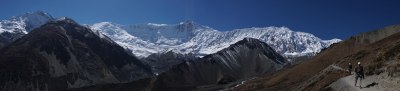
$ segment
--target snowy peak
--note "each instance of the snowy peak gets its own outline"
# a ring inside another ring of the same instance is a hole
[[[2,20],[1,25],[1,27],[0,32],[1,33],[5,31],[9,32],[21,31],[25,33],[29,32],[35,28],[36,28],[48,22],[49,21],[53,20],[53,17],[50,15],[42,11],[39,11],[35,12],[31,12],[23,14],[24,15],[15,16],[8,20]],[[1,30],[5,30],[3,31],[1,31]]]
[[[22,15],[17,16],[13,16],[13,17],[7,20],[2,20],[0,23],[0,34],[5,32],[12,33],[22,33],[26,34],[35,28],[36,28],[54,19],[53,18],[53,17],[48,14],[43,12],[44,11],[36,11],[38,12],[26,13]]]
[[[95,30],[99,30],[107,35],[126,35],[123,33],[127,33],[130,35],[136,35],[133,37],[138,37],[142,40],[140,41],[145,41],[153,43],[159,45],[174,45],[181,44],[188,41],[188,39],[189,39],[195,35],[195,30],[204,30],[208,29],[207,27],[203,26],[202,26],[191,21],[184,21],[186,22],[182,22],[179,24],[162,24],[150,23],[144,24],[124,25],[116,24],[109,22],[105,22],[97,23],[92,25],[91,28]],[[136,39],[134,38],[124,38],[127,39]],[[123,36],[126,37],[131,37],[129,36]]]
[[[124,31],[120,28],[121,26],[117,24],[114,24],[110,22],[100,22],[102,23],[97,23],[91,26],[92,29],[97,30],[101,30],[102,32],[107,34],[108,35],[114,35],[119,33],[117,32],[121,32]]]
[[[19,38],[36,28],[37,28],[46,23],[50,21],[54,20],[52,16],[42,11],[38,11],[36,12],[26,13],[22,15],[12,17],[9,19],[0,21],[0,48],[4,47],[5,46]]]
[[[101,22],[99,23],[94,24],[93,23],[92,28],[102,28],[111,26],[115,26],[116,25],[110,22]]]

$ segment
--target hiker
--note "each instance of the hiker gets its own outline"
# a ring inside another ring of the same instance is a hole
[[[358,64],[356,68],[355,69],[356,76],[355,77],[355,87],[357,83],[358,78],[359,80],[360,78],[360,82],[359,83],[361,88],[361,82],[362,84],[361,80],[365,78],[364,77],[363,67],[362,67],[360,62],[356,63]]]
[[[348,70],[350,76],[351,74],[352,68],[352,64],[350,62],[348,65]]]

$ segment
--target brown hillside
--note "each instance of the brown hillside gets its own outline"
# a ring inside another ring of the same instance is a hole
[[[261,90],[280,91],[307,90],[305,91],[314,90],[321,90],[332,82],[345,75],[345,72],[341,71],[334,71],[330,70],[330,65],[337,64],[344,69],[346,64],[350,62],[354,64],[360,60],[365,66],[364,66],[370,74],[371,73],[378,72],[377,68],[383,65],[384,60],[389,60],[394,57],[399,57],[397,55],[400,51],[400,33],[396,33],[400,30],[400,25],[389,26],[382,29],[364,33],[354,36],[349,39],[339,43],[333,45],[319,54],[314,58],[310,60],[297,65],[293,67],[282,70],[272,75],[268,76],[261,77],[248,81],[244,84],[234,89],[243,91],[248,90]]]

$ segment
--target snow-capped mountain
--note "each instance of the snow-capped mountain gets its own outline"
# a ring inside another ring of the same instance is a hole
[[[0,48],[1,48],[13,41],[14,41],[19,38],[36,28],[50,21],[55,19],[50,15],[42,11],[38,11],[36,12],[32,12],[26,13],[22,15],[12,17],[9,19],[0,21]]]
[[[323,40],[309,33],[293,31],[286,27],[275,27],[253,28],[236,29],[231,31],[219,31],[212,28],[195,23],[192,21],[186,21],[178,24],[154,24],[154,23],[130,25],[124,25],[107,22],[96,23],[90,26],[94,31],[102,33],[123,46],[132,50],[135,55],[141,57],[145,57],[151,54],[156,53],[171,51],[178,53],[186,54],[190,53],[201,57],[205,55],[215,53],[245,38],[253,38],[258,39],[266,43],[276,50],[276,51],[284,56],[295,56],[314,55],[330,45],[337,42],[342,41],[339,39]]]

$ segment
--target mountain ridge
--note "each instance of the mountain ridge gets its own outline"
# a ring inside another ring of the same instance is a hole
[[[253,38],[246,38],[242,40],[237,42],[229,47],[217,52],[218,53],[211,54],[204,57],[193,60],[183,62],[173,66],[170,70],[160,74],[157,77],[144,79],[127,83],[117,84],[108,84],[72,89],[69,91],[112,91],[116,90],[121,91],[127,91],[136,90],[140,91],[147,90],[145,91],[174,90],[180,90],[184,91],[193,90],[207,91],[212,90],[219,90],[224,89],[235,86],[236,84],[240,84],[241,81],[248,79],[255,76],[261,75],[270,74],[280,69],[289,62],[265,43]]]
[[[235,29],[231,31],[220,31],[197,23],[189,20],[190,21],[184,21],[177,24],[160,24],[152,23],[136,24],[124,25],[108,22],[102,22],[91,25],[85,25],[95,31],[99,36],[104,37],[102,34],[106,35],[112,40],[124,47],[132,51],[137,57],[144,58],[151,54],[172,51],[176,53],[185,54],[191,53],[199,57],[201,57],[205,55],[214,53],[242,39],[247,37],[260,39],[270,45],[281,54],[289,58],[293,56],[295,57],[300,56],[312,56],[319,52],[322,49],[327,47],[331,44],[341,41],[341,39],[323,40],[309,33],[293,31],[286,27],[271,27]],[[13,17],[8,20],[1,20],[0,25],[0,48],[3,47],[19,38],[29,32],[33,28],[38,27],[47,22],[57,20],[49,14],[41,11],[31,13],[27,13],[23,15]],[[285,31],[285,33],[277,33]],[[36,21],[38,22],[31,22]]]
[[[327,47],[332,44],[341,41],[340,39],[324,40],[320,39],[309,33],[293,31],[286,27],[277,27],[251,28],[235,29],[231,31],[219,31],[206,26],[201,25],[191,21],[189,22],[182,22],[178,24],[156,24],[152,23],[132,25],[122,25],[109,22],[105,22],[94,24],[90,27],[94,30],[100,31],[115,41],[124,46],[130,49],[133,49],[133,53],[139,56],[146,57],[151,54],[154,53],[173,51],[177,53],[186,54],[191,53],[201,57],[205,55],[214,53],[242,39],[249,37],[259,39],[270,45],[280,53],[285,56],[311,56],[316,54],[322,49]],[[179,32],[180,28],[179,27],[185,25],[193,31]],[[115,33],[108,33],[112,31]]]

